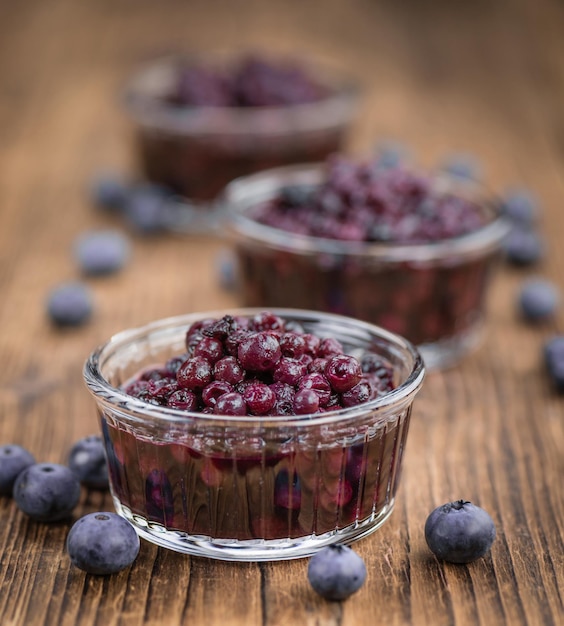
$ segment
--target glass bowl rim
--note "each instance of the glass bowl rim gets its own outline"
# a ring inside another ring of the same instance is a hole
[[[431,178],[451,190],[466,188],[479,196],[473,201],[489,208],[493,218],[478,229],[460,236],[436,241],[408,244],[400,244],[393,242],[359,242],[338,240],[293,233],[260,223],[244,214],[259,202],[275,195],[276,191],[287,185],[300,184],[316,186],[321,182],[327,165],[318,162],[296,164],[272,168],[238,178],[232,181],[225,187],[220,199],[225,224],[229,235],[244,238],[282,250],[299,254],[319,254],[340,255],[346,257],[361,257],[393,263],[411,262],[415,263],[447,260],[451,257],[475,257],[500,248],[502,242],[511,229],[511,223],[503,213],[501,201],[483,185],[470,179],[461,181],[440,173],[431,173]],[[257,199],[261,193],[266,197]]]
[[[158,319],[142,326],[123,330],[113,335],[110,339],[93,350],[84,363],[83,374],[86,385],[96,400],[111,408],[118,408],[143,418],[149,418],[161,424],[180,424],[184,423],[266,428],[289,427],[308,427],[346,423],[369,413],[388,412],[394,407],[409,404],[420,389],[426,373],[423,359],[415,346],[404,338],[381,327],[351,317],[302,309],[282,308],[268,309],[274,314],[289,318],[314,322],[321,318],[330,322],[356,328],[393,346],[412,360],[411,370],[406,378],[390,392],[362,404],[323,413],[286,416],[227,416],[185,411],[149,404],[129,395],[109,383],[101,373],[101,360],[106,353],[110,354],[136,340],[154,333],[177,330],[205,317],[221,317],[226,314],[250,316],[265,311],[264,308],[233,308],[211,311],[196,312]]]
[[[174,64],[184,61],[193,62],[225,57],[226,51],[217,51],[213,53],[181,53],[162,55],[147,62],[133,71],[121,89],[121,101],[126,111],[141,125],[182,135],[207,136],[239,135],[262,136],[282,136],[294,133],[316,131],[342,126],[352,121],[362,90],[358,81],[346,74],[344,69],[332,66],[328,61],[319,59],[304,60],[298,59],[310,71],[320,71],[333,86],[328,95],[314,102],[283,106],[231,107],[181,106],[172,105],[159,98],[147,96],[140,87],[140,83],[152,72],[171,70]],[[296,58],[286,54],[280,58]],[[272,119],[278,119],[278,124],[272,124]]]

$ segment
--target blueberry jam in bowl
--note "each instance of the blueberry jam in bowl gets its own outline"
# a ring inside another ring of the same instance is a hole
[[[425,370],[419,353],[408,341],[381,328],[343,316],[292,309],[241,309],[181,316],[153,322],[144,327],[120,332],[92,353],[83,368],[86,384],[95,399],[108,461],[111,493],[117,512],[132,522],[141,538],[176,551],[225,560],[244,561],[278,560],[309,556],[328,544],[352,542],[375,531],[393,512],[414,398],[423,383]]]
[[[353,80],[331,64],[255,53],[248,54],[210,53],[188,55],[177,54],[155,59],[133,74],[124,88],[124,107],[133,123],[137,161],[142,174],[152,182],[165,186],[187,200],[186,206],[201,211],[217,210],[215,200],[226,184],[235,178],[261,170],[288,164],[323,160],[328,154],[342,148],[358,107],[359,89]],[[190,221],[179,216],[179,229],[190,226]]]
[[[402,336],[417,346],[428,369],[451,366],[477,344],[482,335],[487,287],[500,255],[501,244],[509,229],[499,204],[472,181],[404,169],[381,167],[377,161],[362,161],[334,154],[324,162],[277,168],[235,180],[225,190],[226,229],[236,252],[242,305],[270,308],[285,306],[335,313],[374,323]]]

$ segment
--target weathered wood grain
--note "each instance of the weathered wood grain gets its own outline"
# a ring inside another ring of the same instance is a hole
[[[539,347],[547,336],[562,329],[562,314],[552,324],[529,327],[516,317],[514,302],[519,283],[527,276],[538,272],[564,286],[564,213],[564,6],[555,0],[479,0],[473,3],[312,0],[245,0],[184,2],[32,0],[25,3],[0,3],[0,441],[24,444],[40,460],[63,462],[73,441],[96,430],[95,411],[82,381],[81,367],[90,349],[118,330],[169,315],[236,305],[237,297],[218,288],[215,259],[226,243],[217,238],[190,236],[134,237],[133,261],[119,276],[89,281],[98,304],[91,325],[64,333],[49,326],[42,307],[48,290],[60,280],[78,278],[72,255],[72,239],[86,228],[120,226],[120,222],[92,210],[85,190],[94,172],[111,168],[133,176],[135,168],[129,124],[119,106],[118,90],[129,72],[144,58],[182,46],[186,49],[259,46],[327,57],[347,67],[364,83],[366,95],[349,149],[366,153],[378,137],[408,141],[422,164],[433,165],[452,151],[471,151],[482,159],[489,184],[497,191],[521,183],[536,190],[543,206],[541,225],[550,253],[535,271],[501,270],[492,287],[485,343],[456,368],[430,375],[416,403],[396,510],[384,528],[354,546],[367,562],[369,573],[365,587],[350,601],[330,604],[317,597],[306,582],[307,561],[235,564],[182,556],[145,543],[133,567],[110,578],[91,577],[70,566],[63,547],[70,523],[37,524],[22,516],[9,498],[0,498],[0,625],[5,626],[269,625],[341,625],[366,624],[455,626],[530,625],[555,626],[564,623],[564,398],[554,395],[543,374]],[[464,496],[490,511],[499,532],[490,555],[465,567],[438,563],[426,548],[422,525],[436,505]],[[85,491],[75,515],[113,507],[109,495]]]

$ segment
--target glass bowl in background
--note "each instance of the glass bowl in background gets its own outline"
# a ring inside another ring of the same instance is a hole
[[[228,182],[240,176],[282,165],[323,160],[329,154],[342,148],[357,110],[359,95],[358,85],[334,68],[301,60],[302,67],[327,93],[315,102],[282,106],[182,106],[166,100],[182,67],[194,63],[227,68],[238,61],[236,55],[210,54],[206,55],[170,56],[155,60],[136,72],[124,88],[124,106],[134,124],[137,160],[142,173],[148,180],[165,186],[188,200],[186,206],[196,211],[215,209],[214,200]],[[187,218],[184,223],[189,227],[191,221]]]
[[[391,515],[398,486],[414,397],[422,385],[425,369],[416,348],[402,338],[370,324],[330,314],[284,309],[271,311],[285,320],[295,320],[309,333],[338,339],[348,353],[358,357],[367,351],[385,358],[393,368],[395,388],[381,397],[353,407],[309,415],[266,417],[235,417],[185,412],[147,403],[126,394],[120,387],[141,370],[183,352],[186,330],[194,322],[204,318],[223,316],[226,312],[201,313],[160,320],[141,328],[120,332],[91,354],[84,368],[85,381],[96,402],[108,460],[111,490],[116,510],[133,524],[142,538],[180,552],[226,560],[249,561],[285,559],[308,556],[325,545],[356,540],[376,530]],[[256,308],[228,312],[235,316],[252,316],[260,311]]]
[[[374,323],[407,338],[419,348],[428,369],[451,366],[479,342],[485,313],[486,290],[501,250],[501,244],[509,228],[498,203],[489,198],[482,188],[471,181],[435,176],[433,183],[436,192],[452,192],[479,204],[486,218],[484,225],[471,233],[430,243],[407,244],[346,241],[296,234],[260,223],[252,218],[252,210],[259,204],[278,195],[284,187],[315,187],[323,181],[326,169],[323,164],[301,164],[272,170],[241,178],[227,186],[224,196],[227,230],[236,252],[243,306],[271,308],[284,306],[337,313]]]

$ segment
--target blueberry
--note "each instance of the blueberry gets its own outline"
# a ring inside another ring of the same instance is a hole
[[[216,259],[217,274],[218,276],[220,286],[224,289],[230,291],[235,289],[237,285],[237,280],[236,261],[232,253],[227,250],[221,250]]]
[[[80,569],[94,575],[106,575],[116,573],[130,566],[138,556],[140,545],[139,538],[134,528],[127,520],[112,512],[97,512],[86,515],[75,522],[69,532],[66,542],[66,548],[72,563]]]
[[[78,503],[80,495],[80,484],[78,479],[68,467],[62,465],[50,463],[40,463],[29,466],[18,475],[13,488],[13,496],[19,508],[25,513],[36,521],[49,522],[57,521],[68,517]]]
[[[472,155],[463,153],[456,153],[448,156],[441,165],[440,170],[449,176],[454,178],[478,181],[482,179],[482,168],[477,158]]]
[[[536,278],[529,280],[523,284],[520,290],[518,301],[520,311],[524,318],[529,321],[540,321],[551,317],[555,312],[559,302],[559,294],[557,288],[550,282],[546,280]]]
[[[174,506],[172,486],[166,474],[163,470],[153,469],[146,478],[145,485],[145,497],[147,513],[149,517],[165,525],[172,523],[172,519],[174,514]]]
[[[104,490],[108,488],[108,469],[103,441],[101,437],[97,435],[91,435],[77,441],[72,447],[69,454],[68,465],[84,486],[94,489]]]
[[[358,590],[364,584],[366,577],[366,568],[363,559],[349,547],[341,545],[332,545],[322,549],[311,558],[308,568],[308,580],[315,591],[327,600],[344,600]]]
[[[93,301],[90,290],[84,285],[78,282],[71,282],[61,284],[52,289],[48,296],[47,303],[47,311],[48,315],[53,322],[60,326],[79,326],[88,321],[92,314],[93,310]]]
[[[564,335],[555,335],[547,340],[544,346],[544,360],[549,376],[557,391],[564,392]]]
[[[409,149],[401,141],[393,140],[384,140],[377,142],[374,152],[375,157],[374,162],[377,167],[383,169],[393,169],[405,163],[409,156]]]
[[[102,275],[109,274],[119,271],[128,261],[130,254],[130,247],[128,239],[117,230],[103,230],[99,231],[92,231],[81,234],[75,241],[74,251],[75,257],[83,273],[87,275]]]
[[[503,245],[507,261],[512,264],[518,266],[526,266],[536,264],[544,255],[544,242],[538,233],[533,230],[520,227],[515,227],[506,238]]]
[[[425,537],[430,550],[441,560],[453,563],[469,563],[483,556],[489,551],[496,536],[495,524],[489,514],[484,510],[465,500],[459,500],[437,507],[427,518],[425,526]]]
[[[149,235],[158,233],[164,230],[167,222],[167,207],[170,197],[168,193],[162,188],[156,185],[148,184],[139,184],[132,189],[127,198],[124,209],[126,218],[133,229],[141,234]]]
[[[36,462],[34,458],[26,449],[18,445],[8,444],[0,446],[0,494],[11,495],[14,483],[19,473]]]
[[[96,176],[91,185],[90,191],[93,201],[97,207],[110,211],[118,211],[122,210],[125,204],[129,190],[128,186],[124,181],[114,174],[104,172]]]
[[[506,192],[502,199],[502,207],[505,214],[508,218],[516,224],[526,227],[532,226],[538,217],[538,202],[533,193],[525,189],[517,189]]]

